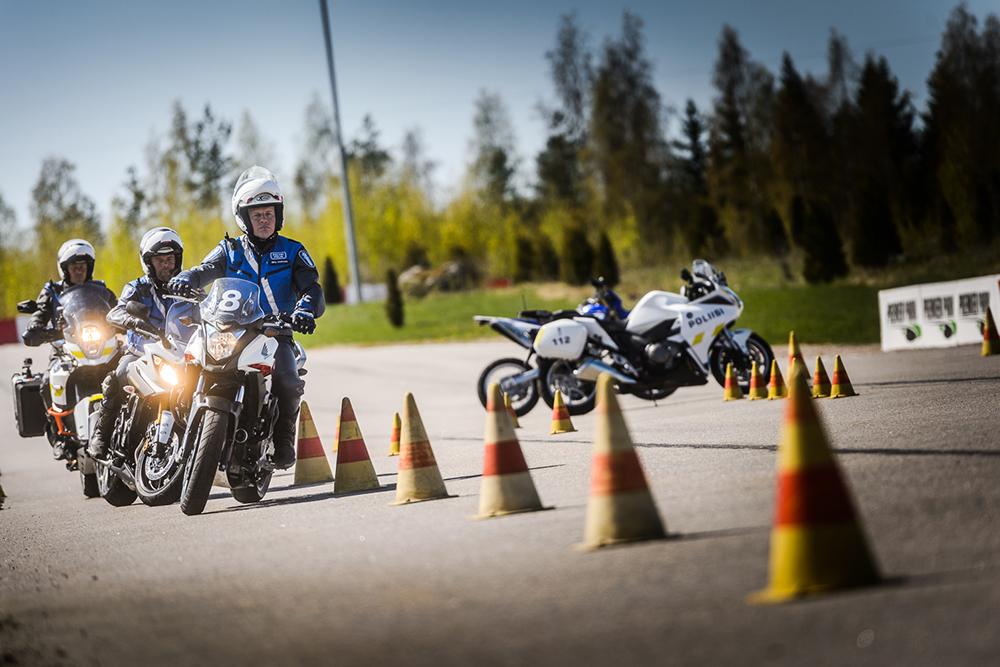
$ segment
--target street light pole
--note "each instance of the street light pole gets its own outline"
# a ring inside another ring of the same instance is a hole
[[[361,303],[362,296],[356,243],[346,155],[343,143],[333,55],[332,40],[330,31],[327,4],[326,0],[319,0],[323,26],[328,68],[333,105],[333,112],[336,134],[336,140],[341,172],[342,194],[345,228],[345,233],[351,288],[355,303]]]

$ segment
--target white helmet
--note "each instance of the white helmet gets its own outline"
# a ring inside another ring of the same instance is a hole
[[[283,199],[280,188],[273,173],[265,168],[255,165],[246,170],[239,176],[234,189],[232,200],[232,211],[238,225],[242,231],[252,237],[253,229],[250,223],[248,209],[259,206],[274,206],[276,221],[275,228],[276,232],[282,228],[283,220]]]
[[[139,255],[141,264],[146,276],[152,280],[156,281],[156,275],[150,260],[155,255],[163,255],[174,254],[176,258],[173,274],[174,277],[181,271],[183,256],[183,244],[179,235],[173,230],[167,227],[156,227],[146,232],[141,239]]]
[[[92,279],[96,257],[96,253],[93,245],[84,239],[69,239],[60,246],[57,257],[57,268],[63,280],[68,282],[69,278],[67,270],[67,264],[74,261],[86,260],[88,264],[87,279],[88,281]]]

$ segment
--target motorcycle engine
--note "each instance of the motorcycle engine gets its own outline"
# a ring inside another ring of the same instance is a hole
[[[661,341],[647,344],[644,349],[646,357],[652,364],[668,369],[672,368],[680,358],[682,353],[682,346],[678,343],[667,341]]]

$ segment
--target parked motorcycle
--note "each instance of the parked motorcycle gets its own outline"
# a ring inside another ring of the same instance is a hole
[[[200,305],[200,322],[188,345],[186,358],[200,369],[192,401],[191,411],[182,445],[182,456],[186,456],[180,502],[182,511],[189,515],[200,514],[204,509],[217,471],[224,471],[234,499],[242,503],[259,502],[267,492],[273,472],[273,431],[277,415],[277,398],[271,392],[271,373],[278,345],[274,338],[293,335],[288,316],[266,316],[260,306],[260,291],[256,283],[234,278],[215,280],[207,297]],[[305,352],[295,342],[295,356],[300,375],[304,374]]]
[[[109,439],[109,457],[107,463],[97,462],[99,490],[106,501],[115,506],[131,505],[138,496],[144,504],[153,506],[170,504],[179,500],[184,463],[180,445],[185,429],[190,402],[191,386],[186,380],[184,352],[195,328],[193,322],[194,305],[168,294],[167,299],[175,300],[167,309],[163,331],[151,328],[136,328],[137,332],[150,339],[144,344],[142,356],[128,364],[123,390],[128,394],[116,417],[114,429]],[[127,313],[145,322],[148,318],[149,308],[134,300],[126,305]]]
[[[104,287],[91,283],[68,286],[60,295],[56,326],[49,331],[48,339],[52,346],[52,353],[46,374],[32,373],[30,359],[26,359],[24,368],[12,378],[15,390],[15,409],[20,435],[24,437],[46,435],[53,448],[66,463],[67,469],[79,471],[82,490],[86,497],[97,497],[100,493],[94,463],[86,453],[86,446],[95,423],[95,411],[101,398],[101,383],[106,374],[115,366],[121,353],[121,343],[104,319],[113,306]],[[28,314],[36,312],[38,308],[34,300],[17,303],[18,312]]]
[[[574,311],[523,311],[518,318],[475,317],[481,325],[488,325],[529,351],[527,359],[501,359],[489,365],[480,376],[478,389],[481,402],[486,403],[485,388],[495,381],[510,395],[518,416],[528,413],[540,396],[551,408],[556,390],[561,392],[571,415],[585,414],[595,408],[597,376],[604,371],[614,377],[618,392],[649,400],[660,400],[674,393],[680,387],[706,384],[710,374],[720,385],[724,384],[726,364],[733,363],[735,376],[744,390],[748,389],[752,362],[756,362],[766,382],[774,354],[766,341],[750,330],[732,328],[745,304],[728,285],[724,274],[705,260],[694,260],[691,271],[683,269],[680,276],[686,283],[680,294],[653,290],[641,298],[630,312],[622,310],[616,294],[600,281],[595,283],[597,294]],[[531,367],[531,356],[536,356],[537,366]]]

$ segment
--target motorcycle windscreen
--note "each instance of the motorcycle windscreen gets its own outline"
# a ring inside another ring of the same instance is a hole
[[[255,283],[235,278],[221,278],[214,282],[208,295],[200,304],[201,319],[221,328],[227,328],[233,326],[244,326],[257,321],[265,316],[260,304],[260,290]]]
[[[106,316],[113,306],[108,290],[101,285],[93,283],[84,283],[67,287],[58,298],[66,325],[63,330],[66,338],[79,344],[86,349],[93,347],[101,347],[106,340],[112,337],[113,333],[106,322]]]
[[[197,314],[195,304],[183,301],[175,301],[169,306],[165,319],[164,330],[167,338],[173,345],[182,349],[187,345],[197,328],[194,320]]]

